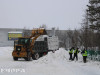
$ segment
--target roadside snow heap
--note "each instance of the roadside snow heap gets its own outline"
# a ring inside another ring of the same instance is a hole
[[[53,53],[54,52],[50,52],[45,56],[41,57],[40,59],[35,62],[39,63],[37,62],[41,63],[39,62],[44,63],[51,63],[55,61],[58,61],[67,60],[66,57],[70,57],[68,55],[68,53],[65,49],[61,48],[60,49],[56,51]]]

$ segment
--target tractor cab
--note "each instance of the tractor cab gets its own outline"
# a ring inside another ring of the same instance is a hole
[[[30,45],[30,38],[26,37],[21,37],[20,39],[19,37],[17,41],[14,41],[14,45],[15,51],[23,51],[26,50],[24,51],[28,50],[28,49]]]
[[[19,37],[21,38],[17,38],[19,39],[14,41],[14,46],[19,45],[30,45],[30,40],[31,42],[30,38],[26,37]]]
[[[19,38],[18,40],[18,44],[21,45],[30,45],[30,38]]]

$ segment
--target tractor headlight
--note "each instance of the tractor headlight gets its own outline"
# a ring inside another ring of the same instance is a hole
[[[16,51],[21,51],[21,46],[16,46]]]
[[[20,51],[20,48],[18,48],[18,51]]]

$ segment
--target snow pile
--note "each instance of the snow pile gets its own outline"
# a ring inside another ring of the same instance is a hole
[[[62,48],[60,48],[60,49],[54,52],[55,53],[51,52],[50,52],[46,55],[42,57],[38,60],[35,61],[35,63],[46,63],[46,64],[55,62],[56,61],[64,61],[65,59],[65,62],[68,58],[68,52]],[[66,59],[66,57],[67,57],[67,58]]]
[[[0,47],[0,56],[7,56],[12,54],[13,48],[14,47]]]

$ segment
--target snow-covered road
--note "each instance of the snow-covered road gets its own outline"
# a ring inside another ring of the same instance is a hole
[[[69,55],[67,51],[62,48],[61,48],[57,51],[55,53],[49,52],[48,55],[45,56],[40,58],[39,60],[28,61],[22,60],[17,61],[13,61],[12,56],[12,52],[13,48],[11,47],[0,47],[0,75],[100,75],[100,62],[87,61],[89,62],[87,63],[83,63],[82,61],[82,57],[80,53],[79,56],[79,60],[77,61],[69,61],[68,58],[69,60]],[[15,71],[13,71],[13,69],[17,70],[17,72]],[[18,71],[19,70],[21,71]]]

